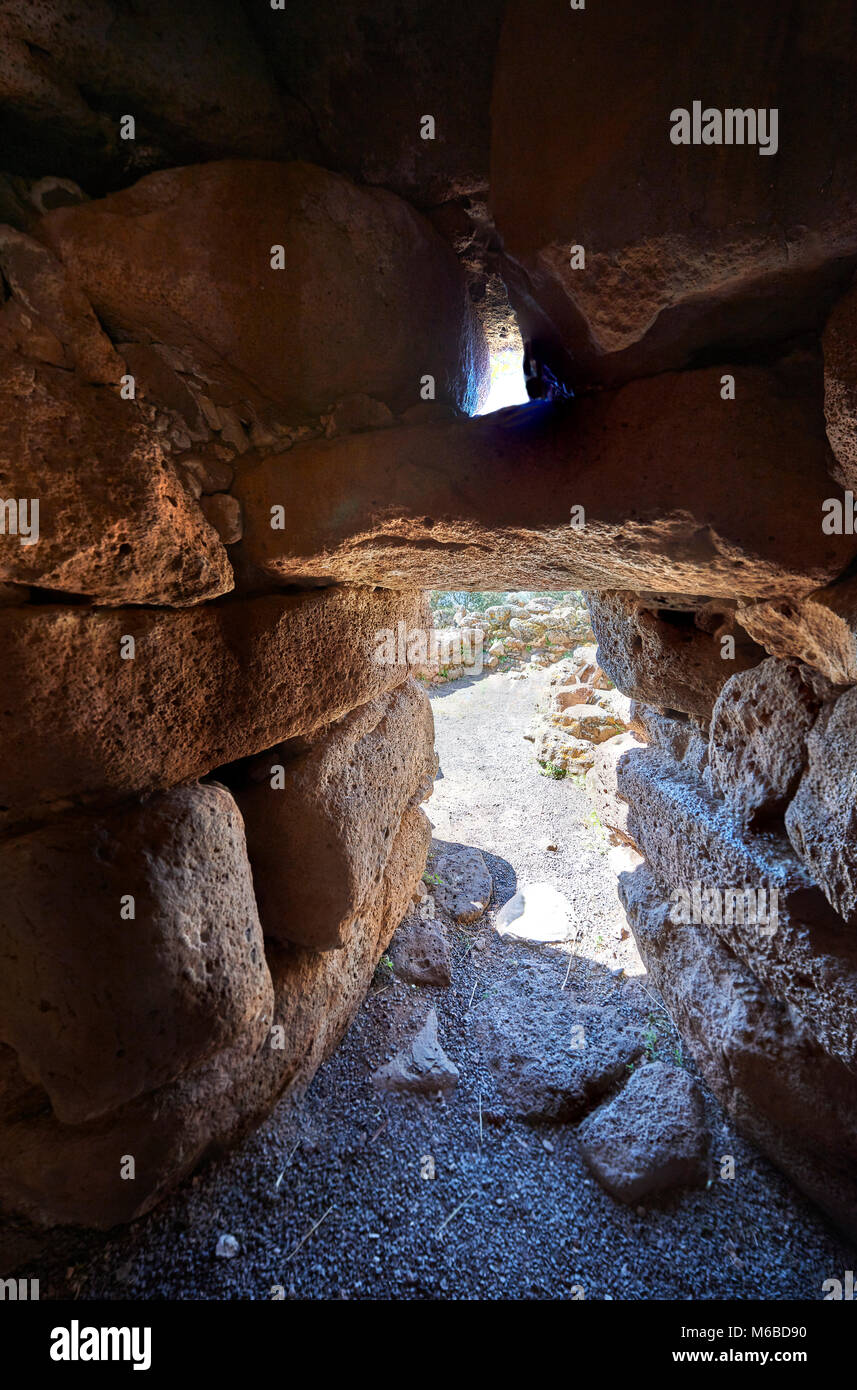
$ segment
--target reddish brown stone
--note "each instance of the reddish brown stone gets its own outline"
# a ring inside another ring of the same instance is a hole
[[[0,916],[0,1039],[17,1051],[24,1074],[48,1092],[56,1119],[72,1124],[92,1119],[176,1078],[238,1040],[262,1014],[270,1018],[273,1000],[240,815],[229,793],[217,787],[188,785],[105,815],[72,815],[30,833],[0,841],[0,874],[4,887]]]
[[[4,698],[0,712],[0,805],[8,809],[2,819],[21,821],[68,797],[119,797],[176,784],[300,734],[309,733],[402,683],[410,670],[405,649],[392,664],[377,661],[378,632],[427,628],[431,621],[422,594],[329,588],[300,595],[275,595],[175,611],[147,608],[104,610],[66,606],[0,608],[0,649],[3,655]],[[123,638],[134,638],[135,658],[122,659]]]

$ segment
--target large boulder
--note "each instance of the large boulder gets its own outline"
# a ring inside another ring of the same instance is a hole
[[[582,1005],[557,987],[555,969],[534,959],[521,959],[516,975],[475,1006],[470,1019],[485,1075],[484,1106],[486,1114],[494,1119],[516,1118],[535,1123],[543,1121],[562,1123],[579,1119],[621,1081],[645,1049],[641,1018],[592,1005]]]
[[[824,360],[824,403],[827,433],[834,456],[833,476],[847,489],[857,490],[857,285],[853,284],[835,305],[825,325],[822,340]]]
[[[746,827],[782,816],[805,767],[807,739],[824,701],[835,692],[822,675],[803,664],[783,662],[769,658],[754,669],[732,676],[723,687],[715,705],[711,723],[708,766],[711,788],[725,798],[731,810]]]
[[[784,659],[797,660],[815,668],[836,686],[857,684],[857,580],[849,574],[846,578],[819,589],[801,598],[774,598],[739,605],[736,614],[738,620],[751,637],[771,654]]]
[[[857,37],[857,20],[849,0],[833,0],[821,13],[811,0],[800,0],[785,20],[779,0],[723,7],[668,0],[654,8],[628,0],[576,10],[553,0],[510,0],[498,50],[492,110],[491,192],[497,224],[507,252],[506,270],[525,338],[545,341],[560,357],[553,369],[577,382],[612,382],[680,366],[740,346],[753,348],[820,325],[833,296],[850,275],[857,249],[854,209],[857,176],[848,152],[857,137],[850,56]],[[679,108],[690,113],[696,97],[701,113],[737,111],[749,142],[695,143],[686,147],[671,140]],[[767,124],[750,139],[759,109],[778,112],[777,140]],[[591,98],[594,91],[614,93],[609,108]],[[586,253],[583,268],[570,255],[579,245]],[[740,53],[740,82],[735,77],[736,51]]]
[[[660,376],[557,406],[533,404],[468,421],[430,420],[299,444],[285,453],[246,454],[233,489],[244,511],[243,559],[268,583],[342,581],[410,587],[507,588],[510,582],[542,587],[647,590],[736,598],[806,594],[840,574],[854,555],[854,538],[822,532],[822,505],[833,493],[818,383],[762,367],[734,367],[740,387],[735,402],[720,399],[720,368]],[[288,505],[288,527],[271,529],[271,506]],[[777,498],[777,526],[771,526],[770,498]],[[634,479],[634,506],[628,507],[629,479]]]
[[[614,843],[625,843],[635,847],[633,839],[628,830],[628,804],[618,792],[617,778],[619,762],[626,753],[640,747],[642,740],[634,731],[626,731],[600,744],[593,754],[593,764],[586,777],[587,790],[592,800],[600,822]]]
[[[830,905],[780,829],[746,832],[724,802],[710,796],[698,778],[651,748],[627,753],[618,767],[618,792],[629,804],[628,830],[652,870],[676,922],[706,926],[754,973],[775,997],[793,1006],[824,1048],[851,1066],[857,1061],[857,941]]]
[[[0,310],[0,344],[7,350],[19,350],[23,355],[79,372],[83,381],[115,385],[123,374],[123,365],[110,340],[99,323],[86,297],[47,247],[8,225],[0,225],[0,269],[11,294]]]
[[[152,0],[139,12],[117,0],[101,0],[80,12],[63,0],[45,0],[36,7],[23,0],[12,0],[3,7],[0,25],[4,62],[0,71],[0,104],[5,132],[4,167],[39,176],[47,169],[59,170],[88,185],[115,184],[156,165],[227,157],[276,158],[285,150],[287,129],[301,129],[308,119],[297,103],[277,91],[266,55],[252,34],[248,15],[229,0],[209,0],[202,23],[195,9],[178,7],[169,0]],[[119,114],[135,114],[135,139],[122,139]]]
[[[332,1052],[353,1019],[391,934],[403,914],[425,862],[431,831],[425,815],[417,807],[405,814],[380,889],[364,915],[362,930],[354,933],[341,951],[320,953],[297,947],[284,949],[268,942],[266,952],[274,988],[273,1016],[258,1016],[238,1041],[184,1076],[93,1121],[77,1125],[59,1123],[42,1089],[26,1082],[11,1048],[0,1048],[0,1207],[44,1224],[83,1224],[105,1229],[145,1214],[207,1155],[224,1149],[265,1117],[284,1090],[298,1098],[323,1060]],[[128,1158],[134,1159],[134,1181],[127,1179]]]
[[[183,487],[159,438],[134,401],[124,401],[107,386],[88,384],[80,375],[57,366],[38,365],[0,351],[0,495],[18,502],[18,514],[14,531],[6,516],[0,538],[0,580],[90,597],[95,603],[188,605],[219,596],[233,589],[233,573],[222,542],[196,501]],[[28,528],[34,503],[39,506],[35,544],[25,537],[20,499],[32,499],[26,518]]]
[[[4,698],[0,721],[4,755],[0,763],[0,820],[9,823],[44,813],[52,804],[71,797],[118,797],[169,786],[269,748],[284,739],[310,733],[403,683],[411,668],[406,644],[385,643],[384,634],[426,629],[431,623],[422,594],[333,588],[302,594],[266,596],[175,611],[152,608],[104,609],[46,604],[0,608],[0,647],[3,653]]]
[[[586,595],[593,628],[598,644],[598,661],[621,692],[637,700],[708,720],[722,687],[735,672],[756,666],[764,653],[738,629],[734,629],[728,609],[724,610],[722,622],[712,631],[698,627],[692,612],[656,609],[632,592],[605,591]]]
[[[296,739],[297,747],[277,746],[254,764],[249,780],[234,792],[244,820],[261,922],[265,936],[321,950],[341,947],[368,900],[377,892],[404,812],[430,794],[437,768],[431,707],[424,690],[411,679],[392,692],[362,706],[309,739]]]
[[[806,767],[785,816],[786,829],[793,847],[835,910],[852,926],[857,920],[857,754],[855,750],[855,728],[857,724],[857,690],[852,689],[824,708],[806,739]]]
[[[246,421],[273,410],[290,421],[321,414],[341,399],[360,392],[401,411],[420,402],[423,375],[435,378],[437,400],[475,410],[487,370],[487,356],[455,255],[417,211],[388,191],[362,188],[315,165],[246,160],[208,163],[151,174],[130,188],[97,201],[56,209],[45,217],[41,230],[117,340],[167,344],[185,359],[215,405],[232,408]],[[273,268],[274,247],[281,247],[282,266]]]
[[[239,811],[225,788],[189,785],[152,797],[106,817],[95,813],[73,814],[41,828],[0,841],[0,875],[5,886],[0,914],[0,1039],[16,1050],[25,1076],[45,1088],[58,1121],[79,1125],[161,1086],[233,1044],[262,1015],[270,1017],[273,997]]]
[[[641,956],[704,1079],[741,1131],[777,1164],[854,1239],[857,1235],[857,1081],[854,1070],[829,1055],[818,1043],[797,1012],[776,999],[706,926],[673,923],[661,889],[644,866],[620,876],[620,891]]]

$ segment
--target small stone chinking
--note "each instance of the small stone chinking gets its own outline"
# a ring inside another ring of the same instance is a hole
[[[610,834],[637,857],[620,890],[643,958],[704,1080],[743,1131],[849,1234],[857,1236],[857,967],[850,932],[857,915],[857,840],[852,820],[857,670],[857,350],[852,5],[740,7],[557,4],[544,0],[418,6],[391,60],[359,0],[305,7],[209,5],[209,24],[160,0],[133,14],[107,0],[108,24],[81,17],[71,40],[59,0],[0,14],[0,114],[11,118],[0,184],[0,626],[4,691],[0,774],[0,1205],[14,1217],[108,1228],[146,1212],[213,1150],[234,1143],[286,1094],[299,1094],[345,1031],[424,871],[431,832],[422,806],[436,772],[427,662],[430,588],[585,590],[596,650],[560,663],[534,733],[544,764],[584,771]],[[569,655],[590,641],[580,612],[511,612],[487,631],[489,662],[553,664],[552,625]],[[523,341],[530,405],[479,417],[492,356]],[[622,91],[623,120],[605,120],[597,92]],[[812,103],[803,74],[811,33]],[[403,628],[423,644],[385,640]]]

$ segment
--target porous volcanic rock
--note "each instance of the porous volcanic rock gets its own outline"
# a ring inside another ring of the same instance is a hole
[[[0,579],[90,597],[97,603],[189,605],[224,594],[234,587],[232,570],[220,537],[182,486],[158,438],[133,401],[123,401],[110,388],[86,383],[78,374],[0,352],[0,496],[38,501],[38,539],[33,545],[23,537],[20,515],[15,533],[7,521],[0,536]]]
[[[754,640],[772,654],[784,659],[798,660],[814,667],[836,686],[857,684],[857,579],[848,577],[817,590],[802,598],[775,598],[739,605],[736,614],[738,620]]]
[[[822,533],[822,503],[838,490],[827,473],[830,457],[816,383],[805,384],[767,367],[734,367],[742,386],[734,402],[720,399],[720,368],[659,376],[561,405],[531,404],[471,420],[422,422],[299,444],[284,454],[245,455],[234,489],[244,513],[243,557],[269,584],[337,579],[405,587],[445,586],[622,589],[749,597],[803,595],[841,574],[857,549],[853,537]],[[271,529],[271,506],[288,502],[288,527]],[[584,507],[585,525],[571,526],[573,507]],[[771,526],[770,498],[777,498],[777,526]],[[628,478],[634,477],[634,504],[628,507]]]
[[[270,942],[266,949],[274,990],[273,1018],[259,1016],[234,1045],[177,1080],[91,1122],[79,1125],[62,1125],[52,1113],[45,1093],[25,1081],[12,1049],[0,1047],[0,1206],[42,1224],[84,1224],[106,1229],[146,1213],[207,1155],[223,1150],[261,1121],[284,1090],[298,1097],[322,1062],[332,1052],[355,1015],[379,959],[405,909],[424,865],[432,830],[423,812],[416,807],[404,816],[380,890],[364,917],[363,930],[354,933],[341,951],[318,953],[300,947],[280,948]],[[124,1155],[135,1157],[136,1180],[122,1180],[121,1167]]]
[[[628,831],[628,804],[619,794],[617,784],[618,764],[626,752],[640,747],[643,740],[631,730],[614,737],[599,745],[593,754],[593,764],[586,777],[587,790],[593,802],[600,822],[609,833],[614,843],[621,842],[634,846],[634,841]]]
[[[102,384],[117,384],[124,371],[123,363],[97,319],[86,297],[50,250],[32,238],[6,225],[0,225],[0,270],[12,294],[0,311],[0,342],[5,350],[20,350],[23,355],[79,372],[82,380]]]
[[[496,222],[507,252],[505,271],[525,339],[542,340],[560,354],[559,374],[578,382],[611,382],[671,369],[721,349],[759,346],[820,325],[835,294],[850,279],[857,248],[853,216],[857,178],[848,150],[857,137],[849,54],[857,40],[857,19],[848,0],[833,0],[820,16],[810,0],[801,0],[785,24],[779,0],[761,0],[752,7],[689,6],[670,0],[653,9],[628,0],[578,11],[550,0],[510,0],[496,60],[492,113],[491,193]],[[677,145],[671,141],[672,113],[699,98],[702,108],[778,111],[778,148],[766,156],[755,143]],[[570,252],[583,246],[586,266],[578,269]],[[592,92],[617,93],[609,110]],[[735,53],[740,51],[740,82],[735,81]]]
[[[712,633],[696,625],[692,612],[653,609],[635,593],[602,591],[585,595],[598,645],[598,661],[619,689],[635,699],[708,720],[723,684],[737,671],[753,667],[762,659],[763,651],[733,628],[727,612],[722,626]],[[732,640],[725,646],[722,637]]]
[[[669,756],[673,762],[677,763],[696,773],[703,773],[708,761],[709,747],[708,737],[701,727],[701,721],[676,711],[669,714],[635,699],[631,703],[629,726],[641,739]]]
[[[265,936],[322,951],[340,947],[370,898],[377,892],[405,809],[430,796],[437,767],[431,706],[423,689],[410,678],[395,690],[361,706],[312,737],[274,748],[254,763],[249,781],[234,790],[244,821],[261,922]]]
[[[410,670],[406,649],[398,661],[378,661],[379,633],[431,626],[423,594],[336,588],[302,594],[263,596],[175,611],[151,608],[105,609],[49,605],[0,608],[0,648],[3,652],[4,699],[0,722],[4,751],[0,773],[0,802],[5,822],[20,821],[67,797],[117,797],[171,785],[270,748],[283,739],[310,733],[404,682]],[[129,636],[135,640],[133,660],[122,657]]]
[[[181,8],[165,0],[150,0],[144,13],[112,0],[103,0],[84,11],[72,11],[63,0],[45,0],[37,6],[13,0],[0,17],[4,61],[0,78],[0,109],[7,134],[4,149],[5,167],[39,176],[47,169],[61,170],[82,183],[115,184],[157,165],[227,157],[272,158],[284,153],[286,129],[300,130],[308,121],[307,113],[277,90],[265,53],[254,39],[243,7],[221,0],[206,3],[204,24],[193,8]],[[118,115],[135,113],[135,139],[122,139]]]
[[[438,907],[447,912],[460,924],[472,924],[483,916],[490,901],[493,889],[492,877],[481,852],[474,847],[452,844],[440,845],[432,857],[431,871],[427,877],[428,887]]]
[[[822,338],[824,362],[824,404],[827,434],[835,459],[832,474],[846,489],[857,490],[857,287],[854,283],[836,303],[826,323]]]
[[[831,904],[844,919],[852,924],[857,920],[857,756],[855,752],[855,723],[857,719],[857,690],[849,690],[823,709],[806,740],[807,764],[785,816],[786,829],[792,845]]]
[[[746,827],[783,814],[805,767],[807,738],[824,701],[836,692],[826,679],[810,667],[769,658],[752,670],[733,675],[722,688],[715,705],[711,723],[708,765],[711,789],[725,798],[731,810]]]
[[[273,405],[291,421],[319,415],[340,399],[360,392],[401,411],[419,402],[425,373],[435,377],[436,399],[475,410],[487,371],[487,354],[455,255],[420,214],[387,190],[362,188],[313,164],[248,161],[214,162],[158,172],[107,198],[53,211],[44,220],[41,231],[88,296],[99,317],[119,340],[166,343],[192,363],[214,405],[233,407],[244,420]],[[283,247],[281,269],[272,266],[274,247]]]
[[[163,793],[106,817],[86,813],[68,816],[34,831],[0,841],[0,871],[5,887],[0,915],[0,1038],[17,1051],[24,1074],[47,1090],[56,1119],[70,1124],[92,1119],[162,1085],[231,1045],[261,1014],[270,1017],[273,998],[239,811],[227,790],[214,786],[187,786]]]
[[[857,1077],[851,1068],[827,1054],[795,1011],[776,999],[705,925],[675,924],[669,918],[669,904],[647,868],[641,867],[620,876],[620,892],[641,956],[704,1079],[741,1131],[778,1165],[854,1239],[857,1235]]]
[[[611,1011],[594,1005],[581,1005],[546,979],[547,971],[534,962],[522,962],[513,984],[507,985],[474,1007],[471,1024],[478,1042],[489,1082],[483,1102],[487,1116],[498,1119],[516,1117],[535,1123],[542,1121],[562,1123],[578,1119],[627,1074],[628,1065],[640,1057],[645,1047],[641,1022],[619,1017]]]
[[[825,1049],[850,1065],[857,1061],[857,941],[816,884],[781,829],[744,831],[725,803],[710,796],[699,779],[650,748],[626,753],[617,771],[618,792],[629,802],[628,830],[647,861],[678,921],[698,918],[757,975],[775,997],[793,1006]],[[735,903],[726,896],[731,890],[738,896]]]
[[[635,1070],[617,1096],[586,1118],[578,1131],[582,1155],[604,1189],[620,1201],[631,1202],[673,1188],[699,1185],[706,1180],[708,1140],[702,1095],[697,1084],[687,1072],[657,1060]]]

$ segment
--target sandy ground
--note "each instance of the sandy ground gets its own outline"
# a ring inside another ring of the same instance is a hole
[[[465,929],[446,922],[454,966],[449,989],[408,986],[382,966],[348,1036],[299,1104],[286,1102],[240,1149],[204,1170],[149,1217],[108,1237],[70,1232],[54,1238],[51,1256],[32,1268],[45,1297],[402,1299],[569,1298],[580,1288],[588,1299],[820,1299],[822,1281],[855,1266],[855,1256],[788,1181],[735,1135],[712,1098],[707,1105],[713,1155],[734,1154],[738,1176],[723,1182],[713,1161],[710,1185],[629,1207],[616,1202],[599,1187],[580,1157],[574,1126],[487,1121],[481,1113],[486,1074],[471,1026],[473,1010],[495,990],[526,983],[647,1020],[661,1057],[681,1058],[671,1024],[647,986],[621,911],[604,839],[581,785],[569,778],[556,782],[540,773],[524,735],[533,713],[537,681],[494,674],[444,687],[432,694],[442,771],[427,807],[438,842],[477,846],[494,876],[494,898],[482,921]],[[462,1073],[456,1090],[445,1100],[378,1095],[370,1073],[415,1034],[432,1005],[437,1009],[441,1042]],[[526,880],[550,881],[570,898],[577,938],[573,951],[502,942],[491,926],[497,909]],[[229,1260],[215,1255],[218,1238],[234,1235],[239,1253]],[[546,837],[559,847],[554,853],[538,847]]]

